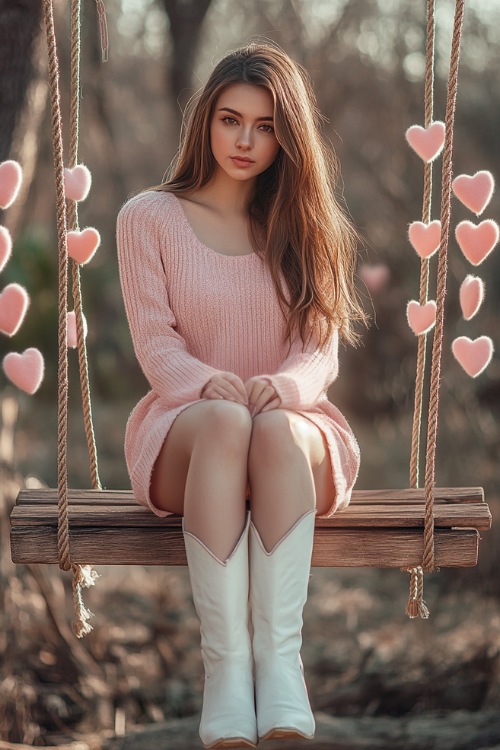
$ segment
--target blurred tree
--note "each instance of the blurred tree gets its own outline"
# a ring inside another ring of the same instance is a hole
[[[0,161],[7,159],[10,153],[15,129],[24,106],[27,90],[34,73],[32,55],[36,39],[39,32],[42,6],[40,0],[0,0]]]
[[[204,19],[213,0],[161,0],[168,17],[170,26],[170,34],[172,45],[172,55],[169,64],[169,96],[183,106],[182,95],[191,88],[192,76],[197,53],[199,48]],[[179,110],[176,106],[175,111],[179,115]]]

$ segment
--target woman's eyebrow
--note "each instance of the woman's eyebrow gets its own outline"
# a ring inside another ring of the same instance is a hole
[[[218,110],[219,111],[226,111],[236,115],[239,117],[243,117],[243,115],[235,110],[232,109],[228,107],[223,107]],[[268,121],[272,121],[274,118],[271,116],[268,116],[264,117],[259,117],[255,119],[257,120]]]

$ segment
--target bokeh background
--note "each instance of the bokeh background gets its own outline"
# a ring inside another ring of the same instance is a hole
[[[408,224],[422,217],[423,162],[408,148],[403,134],[411,124],[423,124],[423,90],[426,0],[105,0],[110,43],[108,62],[102,63],[96,2],[83,2],[80,157],[94,175],[90,197],[80,205],[80,225],[98,227],[103,243],[82,276],[94,418],[102,483],[108,488],[130,488],[123,455],[124,428],[131,409],[148,388],[135,359],[120,292],[114,233],[117,212],[129,195],[158,182],[176,155],[184,108],[223,55],[248,41],[272,39],[309,70],[325,121],[324,133],[343,165],[340,192],[361,235],[358,284],[372,322],[358,348],[341,350],[341,375],[328,394],[349,419],[359,439],[363,462],[357,487],[407,487],[417,342],[404,317],[407,300],[418,298],[419,260],[407,239]],[[196,724],[201,698],[199,635],[185,569],[102,568],[102,580],[86,597],[96,614],[93,633],[80,643],[71,636],[67,577],[54,569],[14,567],[10,561],[8,516],[19,486],[56,486],[57,300],[57,247],[46,51],[40,0],[0,0],[0,159],[17,158],[25,173],[21,196],[0,218],[14,237],[14,251],[0,282],[24,284],[32,300],[24,325],[12,340],[0,338],[0,355],[36,345],[47,363],[44,383],[33,398],[18,391],[0,374],[1,425],[0,690],[0,746],[66,746],[78,750],[93,748],[199,747]],[[429,621],[408,620],[404,614],[408,577],[396,571],[342,569],[314,571],[304,628],[304,657],[313,705],[318,713],[318,738],[309,746],[335,748],[482,748],[500,746],[500,586],[498,554],[500,363],[495,357],[483,375],[472,381],[451,356],[451,341],[458,335],[489,335],[498,346],[500,256],[497,250],[475,271],[451,237],[438,443],[437,482],[440,486],[484,486],[495,524],[481,542],[479,566],[471,570],[445,570],[426,578],[425,597],[432,613]],[[486,169],[500,177],[500,5],[467,0],[456,116],[454,175]],[[71,487],[90,487],[75,351],[70,351],[70,399],[69,479]],[[435,119],[444,119],[454,2],[437,0]],[[68,138],[70,2],[55,2],[66,147]],[[464,324],[457,293],[463,278],[472,271],[486,282],[486,299],[477,317]],[[434,170],[433,218],[440,218],[440,159]],[[451,226],[472,216],[454,199]],[[481,218],[498,218],[500,198],[497,192]],[[369,282],[365,268],[378,268],[378,282]]]

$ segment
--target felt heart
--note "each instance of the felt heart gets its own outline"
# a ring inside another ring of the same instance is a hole
[[[12,241],[11,236],[9,232],[6,227],[0,225],[0,272],[2,271],[9,259],[11,254],[12,248]]]
[[[412,223],[409,227],[409,240],[419,256],[423,259],[429,258],[436,252],[440,245],[441,227],[441,223],[438,219],[427,224],[417,221]]]
[[[382,290],[389,280],[390,276],[389,268],[384,264],[377,264],[373,265],[367,264],[362,264],[359,269],[359,276],[362,280],[371,294],[376,294]]]
[[[75,261],[81,264],[85,264],[92,258],[100,244],[100,236],[98,231],[94,228],[89,227],[81,231],[69,231],[67,235],[68,253]]]
[[[499,228],[495,221],[490,220],[486,220],[477,225],[467,221],[462,221],[456,226],[455,233],[456,239],[465,257],[472,265],[476,266],[483,262],[498,242],[499,238]]]
[[[5,209],[9,207],[15,200],[18,194],[22,180],[22,170],[20,166],[16,161],[10,160],[0,163],[0,208]]]
[[[484,336],[472,340],[464,336],[456,338],[452,343],[452,351],[454,356],[465,371],[472,377],[476,377],[483,372],[491,360],[493,353],[493,343],[490,337]]]
[[[432,162],[441,152],[443,148],[445,139],[445,124],[440,121],[434,121],[428,128],[424,128],[418,125],[411,126],[405,133],[407,141],[414,151],[426,162]]]
[[[407,317],[408,323],[413,332],[417,335],[426,333],[434,327],[436,319],[436,302],[432,300],[421,306],[415,299],[408,302],[407,309]]]
[[[7,286],[0,295],[0,331],[9,336],[13,336],[19,329],[23,321],[30,302],[28,294],[24,288],[18,284],[12,283]]]
[[[461,285],[459,294],[460,304],[463,316],[466,321],[471,319],[478,311],[484,299],[484,285],[482,279],[468,274]]]
[[[91,173],[85,165],[81,164],[71,169],[67,168],[64,169],[64,174],[65,194],[67,199],[75,201],[83,201],[88,195],[91,185]]]
[[[37,348],[28,348],[21,354],[11,352],[4,357],[3,362],[3,368],[8,378],[19,388],[31,395],[37,391],[42,381],[44,373],[44,362],[43,357]]]
[[[77,334],[76,319],[76,315],[75,311],[71,311],[67,313],[67,339],[68,347],[75,348],[77,345]],[[86,318],[82,313],[82,318],[84,333],[84,338],[86,338],[88,332],[88,328]]]
[[[477,215],[481,214],[490,201],[494,190],[494,180],[493,176],[488,170],[478,171],[474,176],[464,175],[460,175],[455,178],[452,183],[453,191],[455,195],[463,204]]]

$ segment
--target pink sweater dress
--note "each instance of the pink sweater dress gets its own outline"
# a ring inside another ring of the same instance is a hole
[[[252,376],[265,376],[272,383],[281,399],[281,408],[295,411],[316,424],[325,436],[330,454],[336,498],[323,518],[348,505],[359,468],[359,448],[351,429],[342,414],[327,398],[327,389],[338,375],[338,335],[333,335],[325,351],[320,352],[312,340],[303,353],[300,335],[290,348],[284,341],[285,323],[268,267],[255,253],[234,256],[221,254],[203,244],[196,235],[176,194],[149,190],[132,198],[120,210],[117,221],[117,243],[120,278],[128,321],[137,359],[152,389],[138,403],[128,419],[125,437],[125,458],[136,500],[160,516],[170,515],[153,505],[149,492],[152,470],[160,449],[176,417],[187,407],[201,400],[201,390],[216,372],[233,372],[244,382]]]

